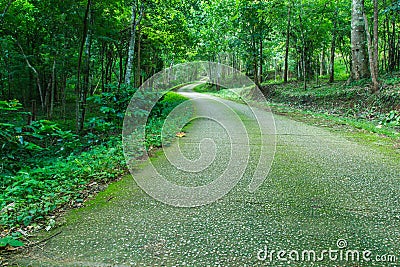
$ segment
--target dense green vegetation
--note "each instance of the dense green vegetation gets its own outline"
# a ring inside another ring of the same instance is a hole
[[[249,76],[262,90],[277,111],[296,109],[346,121],[355,126],[397,138],[400,124],[400,44],[399,40],[400,1],[396,0],[337,0],[298,1],[294,0],[223,0],[219,1],[163,0],[104,1],[78,0],[53,1],[47,0],[0,0],[0,190],[0,237],[23,227],[52,227],[54,212],[67,206],[79,206],[86,197],[102,189],[102,185],[116,179],[125,171],[120,139],[121,129],[125,110],[132,95],[146,80],[155,74],[176,64],[198,60],[218,62],[239,70]],[[156,106],[149,118],[146,130],[146,148],[151,149],[160,147],[162,123],[170,111],[185,99],[170,92]],[[220,96],[231,97],[228,91],[220,90],[219,79],[230,74],[218,71],[200,91],[212,91]],[[350,22],[354,16],[354,10],[362,12],[364,21],[356,25],[364,40],[359,48],[355,46],[354,28]],[[358,73],[357,50],[366,50],[361,61],[370,63],[363,74]],[[171,79],[167,87],[176,86],[178,82]],[[9,244],[7,240],[0,244]]]
[[[6,122],[0,122],[2,129],[0,137],[2,148],[6,153],[2,154],[3,169],[0,178],[1,191],[0,196],[1,209],[0,218],[2,230],[11,231],[16,238],[22,234],[13,232],[20,228],[27,230],[44,228],[49,229],[55,225],[54,212],[59,212],[68,207],[78,207],[82,205],[83,201],[104,188],[104,185],[119,178],[127,170],[123,153],[120,134],[122,127],[122,118],[129,103],[132,90],[123,90],[121,94],[108,92],[91,97],[92,109],[96,108],[88,122],[87,133],[81,137],[62,129],[54,122],[43,120],[36,121],[27,126],[21,125],[21,119],[26,113],[20,111],[21,105],[16,101],[2,101],[2,111],[6,116]],[[161,146],[161,138],[171,139],[179,129],[170,128],[172,132],[167,136],[161,136],[162,124],[172,109],[186,100],[186,98],[170,91],[156,105],[146,127],[146,148],[156,148]],[[137,158],[144,155],[136,154]],[[190,112],[185,116],[191,116]]]

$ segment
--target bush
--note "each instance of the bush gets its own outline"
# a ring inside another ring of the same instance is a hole
[[[45,120],[34,121],[29,125],[23,125],[23,118],[30,114],[26,112],[22,112],[22,105],[16,100],[11,101],[0,101],[0,109],[2,120],[0,123],[0,138],[1,158],[2,164],[0,173],[11,174],[15,174],[22,168],[27,166],[29,167],[41,165],[45,161],[50,158],[55,156],[68,155],[80,146],[77,136],[70,131],[64,131],[60,129],[56,123]]]
[[[20,170],[15,176],[0,176],[2,187],[2,192],[0,195],[0,224],[4,226],[14,227],[27,226],[36,221],[46,219],[45,216],[59,207],[77,200],[81,198],[81,193],[87,183],[94,182],[105,183],[121,175],[125,169],[124,158],[121,147],[121,143],[117,138],[113,138],[106,144],[95,147],[91,150],[78,155],[72,155],[65,159],[57,159],[52,165],[33,169],[27,168]]]
[[[4,229],[14,229],[25,226],[45,223],[50,228],[55,222],[49,215],[61,207],[83,201],[85,193],[91,183],[104,184],[115,179],[126,171],[125,158],[123,154],[120,131],[123,116],[132,94],[135,90],[124,92],[104,93],[91,99],[104,116],[90,119],[89,123],[94,125],[90,132],[80,138],[70,131],[63,131],[53,122],[45,120],[35,121],[30,125],[20,126],[16,123],[21,121],[21,117],[27,114],[20,111],[22,107],[17,101],[5,102],[0,103],[1,111],[8,112],[7,122],[0,122],[0,143],[2,151],[3,168],[7,170],[0,173],[0,232]],[[177,106],[188,99],[176,93],[169,92],[156,105],[150,114],[146,129],[145,144],[147,148],[161,147],[163,124],[169,113]],[[193,112],[188,110],[184,115],[175,122],[171,122],[166,137],[170,138],[174,136],[178,126],[182,125],[182,120],[186,120]],[[134,143],[134,159],[142,156],[140,149],[143,145]],[[142,101],[146,101],[145,95]]]

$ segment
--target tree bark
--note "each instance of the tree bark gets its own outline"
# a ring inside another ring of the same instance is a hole
[[[260,86],[263,81],[263,39],[261,35],[259,42],[259,51],[260,49],[259,54],[260,57],[259,62],[259,73],[258,78]]]
[[[126,69],[125,80],[125,84],[129,86],[131,83],[131,78],[133,65],[135,50],[136,32],[137,26],[140,22],[142,18],[144,7],[143,2],[140,7],[141,8],[138,7],[139,3],[138,0],[135,0],[132,5],[131,27],[131,33],[129,46],[128,53],[128,57]]]
[[[368,18],[367,18],[364,7],[363,5],[363,15],[367,39],[367,45],[369,57],[370,68],[371,72],[371,76],[373,84],[372,90],[373,94],[379,90],[379,84],[378,79],[376,55],[373,50],[374,50],[371,36],[369,30]]]
[[[301,31],[302,47],[302,60],[303,82],[303,89],[306,90],[307,90],[307,76],[306,51],[306,47],[305,36],[303,27],[302,18],[301,14],[299,14],[299,19]]]
[[[370,72],[368,68],[368,62],[366,48],[366,35],[365,24],[363,16],[363,4],[364,0],[352,0],[352,9],[351,32],[351,41],[352,59],[352,63],[351,78],[354,80],[359,80],[370,76]]]
[[[320,60],[320,64],[319,75],[317,72],[316,75],[319,76],[317,75],[321,76],[325,75],[326,71],[325,72],[326,67],[325,56],[325,49],[323,49],[321,53]],[[317,80],[318,80],[319,77],[317,77]]]
[[[78,62],[77,85],[76,90],[77,94],[76,101],[76,130],[78,134],[83,130],[84,120],[84,109],[85,96],[84,87],[81,86],[81,71],[82,61],[85,45],[87,43],[87,39],[89,27],[89,19],[91,4],[91,0],[88,0],[85,13],[83,24],[83,33],[79,53]]]
[[[285,50],[284,69],[284,83],[287,83],[288,81],[288,63],[289,53],[290,35],[290,29],[291,19],[290,17],[291,9],[289,6],[288,11],[287,25],[286,38]]]
[[[141,72],[141,28],[139,25],[138,36],[138,40],[137,57],[137,62],[136,79],[136,87],[140,87],[142,85]]]
[[[56,57],[54,57],[52,71],[51,83],[51,92],[50,107],[49,116],[50,120],[52,119],[53,115],[54,106],[55,96],[56,78]]]
[[[332,37],[330,54],[329,73],[329,83],[333,83],[334,81],[334,76],[335,72],[334,71],[335,63],[335,59],[336,41],[337,24],[338,8],[336,8],[334,18],[333,28],[332,33]]]
[[[373,0],[374,8],[374,25],[373,29],[374,41],[374,50],[375,72],[378,76],[379,68],[379,52],[378,47],[379,43],[378,34],[378,17],[379,13],[378,6],[378,2],[377,0]]]

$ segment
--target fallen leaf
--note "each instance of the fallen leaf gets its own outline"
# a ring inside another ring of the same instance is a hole
[[[185,135],[186,137],[186,133],[182,132],[178,132],[177,134],[176,132],[176,136],[180,138],[184,137]]]

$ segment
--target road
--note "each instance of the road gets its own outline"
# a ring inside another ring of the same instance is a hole
[[[83,209],[76,210],[67,215],[65,225],[53,231],[62,233],[26,252],[17,259],[19,263],[35,266],[266,266],[389,266],[378,260],[395,261],[394,255],[400,258],[400,166],[398,157],[376,151],[369,147],[347,139],[344,135],[275,115],[275,125],[272,121],[260,122],[267,128],[265,136],[259,129],[257,121],[245,105],[191,92],[190,86],[180,91],[193,99],[198,117],[185,130],[186,136],[177,141],[135,171],[134,175],[142,181],[153,181],[155,168],[172,183],[193,189],[192,197],[184,192],[166,204],[156,200],[139,188],[131,175],[113,185]],[[263,172],[268,171],[275,146],[271,143],[276,137],[276,153],[268,176],[254,192],[248,191],[258,167]],[[206,187],[227,171],[232,180],[223,179],[211,187]],[[209,196],[203,191],[196,195],[196,188],[208,188]],[[349,251],[359,251],[360,260],[356,254],[345,254]],[[228,194],[220,196],[217,190],[225,190]],[[310,253],[313,249],[316,253],[315,259]],[[278,255],[279,250],[287,252]]]

